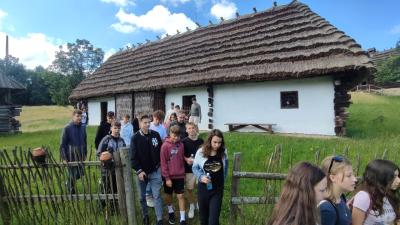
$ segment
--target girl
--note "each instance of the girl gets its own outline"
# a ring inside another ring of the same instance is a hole
[[[225,147],[223,135],[220,130],[214,129],[210,133],[203,147],[198,150],[195,156],[193,163],[192,170],[198,181],[198,199],[200,219],[200,225],[218,225],[222,202],[224,185],[224,181],[227,173],[227,151]]]
[[[164,125],[167,130],[170,126],[170,125],[172,122],[177,120],[177,115],[174,111],[173,113],[171,113],[168,119]]]
[[[370,162],[367,166],[357,193],[354,197],[352,213],[352,225],[372,225],[376,224],[383,225],[388,225],[397,224],[394,222],[400,218],[399,207],[399,199],[395,193],[400,184],[399,171],[399,167],[390,161],[378,159]]]
[[[322,169],[327,177],[327,197],[325,201],[321,201],[320,205],[321,219],[321,225],[351,225],[351,214],[349,209],[346,204],[346,201],[343,194],[353,191],[355,186],[356,181],[350,161],[345,158],[338,156],[329,156],[323,160],[322,165]]]
[[[327,186],[327,180],[325,175],[321,169],[307,162],[301,162],[291,169],[287,177],[280,197],[276,205],[267,225],[316,225],[319,221],[319,212],[317,208],[317,203],[324,199]]]

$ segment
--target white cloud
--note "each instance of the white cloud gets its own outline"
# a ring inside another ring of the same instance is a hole
[[[395,26],[390,30],[390,33],[395,34],[400,34],[400,24],[399,24]]]
[[[114,23],[116,24],[112,24],[111,27],[115,29],[117,31],[123,33],[132,33],[135,29],[136,28],[132,25],[128,24]]]
[[[46,67],[51,64],[55,57],[55,52],[59,50],[60,40],[56,40],[45,35],[41,33],[30,33],[23,37],[14,37],[9,35],[9,54],[14,57],[19,58],[19,62],[26,66],[27,68],[32,69],[39,65]],[[5,45],[0,45],[0,57],[4,59],[5,53]],[[5,40],[6,33],[0,31],[0,41]]]
[[[161,0],[161,2],[165,4],[168,3],[173,5],[174,6],[178,6],[180,4],[184,4],[191,1],[192,0]]]
[[[222,0],[222,1],[217,3],[213,5],[211,9],[211,13],[215,18],[220,19],[220,17],[223,17],[225,19],[230,19],[234,17],[236,12],[237,12],[237,8],[235,4],[226,0]]]
[[[112,48],[106,51],[105,52],[104,56],[103,61],[104,62],[110,57],[117,52],[114,48]]]
[[[120,7],[122,7],[130,5],[135,5],[135,2],[131,0],[100,0],[103,2],[108,3],[112,3]]]
[[[132,13],[127,13],[122,9],[120,9],[116,16],[118,18],[119,22],[110,26],[120,32],[119,28],[126,26],[124,31],[130,30],[126,27],[132,26],[132,28],[136,28],[146,30],[148,30],[161,33],[176,34],[178,29],[180,32],[186,31],[186,27],[193,29],[196,27],[195,23],[183,13],[172,13],[165,7],[161,5],[157,5],[145,14],[138,16]]]

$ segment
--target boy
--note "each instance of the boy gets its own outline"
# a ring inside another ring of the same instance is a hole
[[[114,117],[115,115],[113,111],[109,111],[107,114],[106,119],[106,121],[101,121],[101,122],[97,130],[95,140],[95,148],[98,149],[99,144],[102,139],[107,135],[110,134],[111,123],[113,122],[115,118]]]
[[[126,145],[128,147],[130,146],[131,138],[132,137],[134,133],[133,130],[133,126],[130,122],[130,115],[126,114],[121,122],[121,127],[120,134],[121,132],[120,136],[123,138]]]
[[[194,122],[190,122],[186,124],[186,132],[188,133],[188,137],[184,138],[182,141],[184,145],[185,167],[185,179],[186,187],[188,195],[188,200],[190,204],[188,214],[188,218],[192,219],[194,217],[195,203],[195,198],[193,194],[193,190],[195,185],[196,178],[193,173],[192,170],[193,161],[197,151],[203,143],[203,139],[197,137],[199,132],[198,127]]]
[[[143,217],[143,225],[150,225],[145,193],[147,185],[150,185],[155,205],[154,207],[157,219],[157,225],[162,225],[162,211],[163,213],[162,201],[160,191],[162,183],[160,164],[160,150],[162,141],[158,133],[149,129],[150,125],[150,117],[146,115],[139,116],[140,130],[135,133],[131,140],[131,144],[130,149],[132,165],[139,179],[140,193],[140,201]]]
[[[180,130],[178,126],[172,126],[169,132],[169,136],[162,145],[160,157],[161,163],[162,175],[164,179],[165,202],[168,208],[169,218],[169,223],[174,225],[175,221],[174,210],[172,206],[172,195],[174,191],[178,199],[180,214],[180,225],[186,225],[185,216],[184,182],[185,175],[184,160],[184,148],[183,144],[180,140]]]

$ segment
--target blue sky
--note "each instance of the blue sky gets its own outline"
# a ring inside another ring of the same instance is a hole
[[[256,7],[259,11],[270,8],[274,2],[270,0],[0,0],[0,57],[4,57],[5,51],[5,35],[8,34],[10,38],[10,54],[16,57],[29,68],[33,68],[39,65],[48,66],[54,58],[54,52],[58,50],[58,46],[69,42],[73,42],[78,38],[84,38],[105,51],[107,57],[116,52],[120,48],[133,43],[143,42],[147,39],[155,40],[157,35],[174,34],[178,30],[184,31],[186,27],[195,28],[195,21],[204,26],[211,20],[217,23],[219,17],[232,18],[237,10],[241,14],[248,14],[253,12],[252,8]],[[365,49],[374,47],[378,50],[387,49],[394,46],[396,41],[400,40],[400,0],[323,0],[301,0],[314,11],[353,38]],[[290,3],[290,0],[277,0],[278,5]]]

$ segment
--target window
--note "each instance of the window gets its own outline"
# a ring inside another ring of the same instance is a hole
[[[298,108],[298,91],[289,91],[287,92],[281,92],[281,108],[284,109],[289,109]]]

